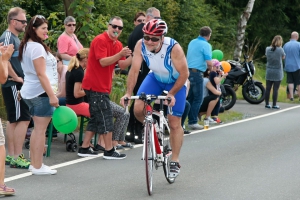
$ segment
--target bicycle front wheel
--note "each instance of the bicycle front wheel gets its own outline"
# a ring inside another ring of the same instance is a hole
[[[147,123],[145,125],[144,139],[145,151],[145,157],[144,155],[145,161],[146,177],[146,181],[148,193],[150,196],[152,193],[152,184],[153,176],[154,158],[154,154],[152,145],[153,143],[151,135],[152,131],[152,127],[151,124]]]
[[[170,169],[170,163],[172,155],[172,150],[170,144],[169,135],[170,135],[168,131],[165,128],[165,124],[163,127],[163,154],[164,158],[163,167],[165,177],[167,181],[171,184],[175,182],[175,178],[171,178],[169,177]]]

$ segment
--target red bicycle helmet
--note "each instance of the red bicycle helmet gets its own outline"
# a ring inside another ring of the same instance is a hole
[[[161,36],[167,34],[167,25],[165,21],[156,19],[152,19],[144,25],[143,30],[144,33],[150,35],[157,36]]]

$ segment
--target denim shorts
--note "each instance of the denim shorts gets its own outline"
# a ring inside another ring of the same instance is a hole
[[[42,117],[50,117],[53,115],[54,107],[51,106],[49,102],[49,97],[36,97],[32,99],[24,99],[25,103],[28,105],[30,114],[33,116]]]
[[[0,146],[4,145],[5,143],[5,136],[4,136],[2,124],[1,119],[0,120]]]

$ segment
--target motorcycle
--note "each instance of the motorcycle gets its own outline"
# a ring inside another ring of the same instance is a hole
[[[240,62],[232,60],[228,60],[229,64],[231,65],[231,69],[228,73],[228,75],[223,83],[224,87],[229,86],[234,89],[235,92],[237,90],[239,86],[242,86],[242,94],[245,100],[251,104],[259,104],[264,101],[265,97],[265,89],[261,82],[254,80],[253,77],[255,73],[255,67],[253,63],[253,61],[248,61],[249,57],[247,54],[244,54],[244,61],[240,63]],[[233,104],[231,102],[227,102],[228,106],[229,105]],[[246,50],[249,47],[245,46]]]
[[[232,87],[230,85],[222,84],[220,86],[222,94],[221,93],[220,99],[222,106],[225,110],[229,110],[230,109],[235,105],[237,97],[236,98],[236,94]]]

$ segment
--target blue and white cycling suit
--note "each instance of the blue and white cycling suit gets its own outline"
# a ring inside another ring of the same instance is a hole
[[[175,44],[178,42],[169,37],[165,37],[163,42],[162,47],[159,52],[155,53],[148,51],[144,43],[144,40],[142,40],[142,56],[150,70],[151,70],[141,85],[137,93],[139,96],[143,92],[146,94],[160,95],[163,91],[163,90],[170,91],[174,85],[179,75],[178,71],[175,68],[172,62],[171,55],[171,51]],[[174,96],[176,100],[175,104],[172,109],[173,111],[173,115],[176,116],[181,117],[184,111],[186,98],[186,86],[183,86]]]

